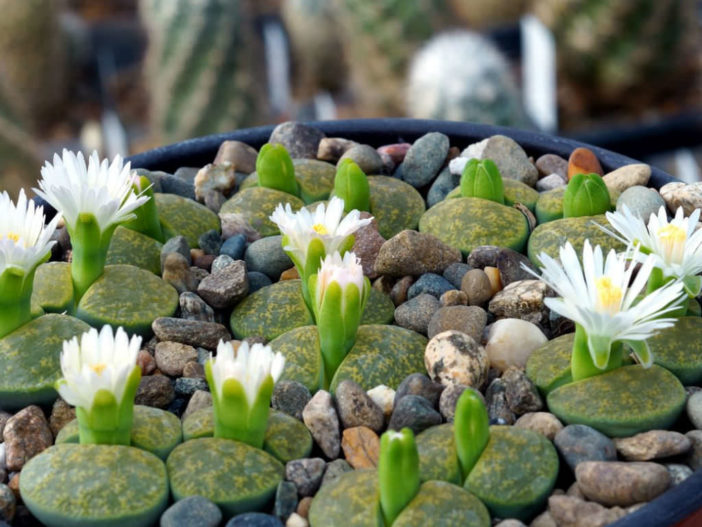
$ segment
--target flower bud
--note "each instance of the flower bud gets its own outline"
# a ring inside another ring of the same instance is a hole
[[[495,163],[489,159],[482,160],[472,159],[466,165],[461,176],[460,187],[462,196],[467,197],[476,197],[504,204],[504,188],[501,175]]]
[[[285,147],[279,144],[274,144],[266,143],[260,150],[256,162],[256,170],[258,178],[259,186],[279,190],[295,196],[300,196],[300,189],[295,177],[294,167],[290,156]]]
[[[574,176],[569,182],[565,190],[563,198],[563,218],[586,216],[592,216],[605,213],[611,209],[611,200],[609,192],[604,181],[600,175],[594,173],[586,174],[581,173]]]
[[[458,399],[455,412],[454,423],[454,433],[456,449],[463,478],[465,480],[479,459],[489,440],[489,420],[486,408],[479,395],[470,389],[466,389]]]
[[[419,471],[419,458],[413,432],[408,428],[404,428],[399,432],[391,430],[384,433],[381,438],[378,465],[379,491],[380,506],[385,526],[390,527],[397,517],[418,492],[420,484]]]
[[[356,163],[350,159],[342,159],[338,166],[334,182],[334,188],[333,193],[344,200],[344,211],[348,213],[352,210],[356,209],[360,211],[370,211],[370,190],[368,181],[366,175]]]

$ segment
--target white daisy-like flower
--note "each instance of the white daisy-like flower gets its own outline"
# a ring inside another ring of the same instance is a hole
[[[131,219],[135,216],[132,212],[150,198],[136,195],[132,188],[133,181],[130,163],[125,164],[120,156],[116,156],[111,164],[107,159],[100,161],[97,152],[92,152],[87,164],[82,153],[76,154],[64,148],[62,157],[54,154],[53,165],[47,162],[41,170],[42,178],[39,182],[39,189],[34,189],[36,193],[44,199],[63,215],[69,228],[75,226],[80,215],[86,213],[94,215],[102,233],[109,227]]]
[[[362,294],[364,289],[364,279],[363,270],[359,260],[354,252],[346,252],[343,259],[338,252],[326,256],[322,263],[317,275],[316,300],[318,306],[320,305],[327,289],[331,283],[336,282],[344,292],[349,284],[353,284],[357,287],[360,294]],[[345,312],[345,295],[342,294],[342,312]]]
[[[33,201],[27,199],[24,190],[20,190],[16,206],[11,200],[7,192],[0,193],[0,246],[0,274],[12,267],[21,269],[25,274],[29,274],[39,262],[44,259],[55,242],[50,240],[60,219],[59,214],[46,226],[43,207],[36,207]]]
[[[217,397],[221,400],[224,384],[227,379],[235,379],[243,386],[249,406],[253,405],[259,392],[260,387],[267,377],[271,376],[274,383],[281,377],[285,364],[285,357],[279,352],[274,353],[270,346],[255,343],[250,348],[247,342],[242,342],[235,354],[231,342],[220,341],[217,348],[217,353],[214,359],[210,356],[213,380],[215,385],[212,389],[216,392]]]
[[[645,341],[660,330],[673,326],[676,318],[660,318],[679,307],[683,298],[681,282],[672,282],[639,299],[641,293],[653,268],[655,260],[652,256],[645,259],[632,283],[631,280],[635,266],[629,261],[630,255],[625,254],[617,255],[614,250],[610,251],[605,260],[600,246],[592,248],[587,239],[583,247],[582,266],[573,247],[569,242],[560,248],[560,263],[543,252],[539,257],[543,266],[540,278],[562,298],[547,298],[543,301],[552,310],[582,326],[588,338],[588,345],[595,365],[601,369],[606,367],[612,343],[619,341],[627,343],[644,366],[651,366],[652,358]]]
[[[320,203],[312,214],[305,207],[296,212],[292,211],[290,204],[279,204],[270,218],[276,224],[283,235],[287,237],[288,244],[283,248],[292,254],[298,262],[305,263],[310,242],[314,239],[322,240],[327,255],[339,250],[347,237],[371,222],[373,218],[360,219],[360,211],[352,210],[342,219],[344,211],[344,200],[337,197],[332,197],[327,206]]]
[[[623,206],[622,211],[613,213],[609,212],[606,215],[609,222],[616,232],[601,226],[601,228],[617,239],[629,245],[639,245],[644,252],[651,255],[654,260],[654,267],[660,268],[665,276],[679,278],[693,277],[702,271],[702,229],[696,230],[700,215],[700,209],[695,209],[689,217],[685,217],[682,207],[678,208],[673,219],[668,221],[665,207],[661,206],[657,214],[651,214],[647,226],[641,218],[631,212],[628,207]],[[695,296],[699,291],[689,291]]]
[[[58,392],[65,401],[71,405],[81,407],[88,411],[92,408],[97,391],[106,390],[113,394],[118,405],[122,402],[127,382],[135,366],[142,338],[138,336],[129,337],[121,326],[114,334],[110,325],[106,325],[98,332],[94,327],[82,335],[63,342],[63,351],[60,359],[63,378],[58,384]]]

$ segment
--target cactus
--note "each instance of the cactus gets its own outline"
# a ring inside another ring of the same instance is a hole
[[[407,87],[407,112],[410,117],[436,119],[469,121],[497,125],[519,125],[525,122],[520,104],[518,91],[506,59],[488,40],[474,33],[466,31],[452,31],[437,36],[427,43],[413,58],[409,71]]]
[[[147,31],[149,41],[145,65],[145,74],[151,100],[152,127],[161,141],[169,142],[255,124],[262,119],[263,103],[263,61],[260,40],[254,28],[250,1],[206,0],[195,2],[187,0],[140,0],[140,15]]]

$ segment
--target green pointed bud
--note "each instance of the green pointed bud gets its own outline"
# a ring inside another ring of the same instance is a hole
[[[133,211],[136,216],[136,218],[124,224],[125,227],[146,235],[164,244],[165,239],[156,207],[152,185],[148,178],[144,176],[135,175],[133,178],[133,189],[135,194],[142,196],[148,196],[150,199]]]
[[[370,211],[370,189],[366,174],[363,171],[352,159],[342,159],[339,163],[334,182],[333,194],[344,200],[344,211],[347,213],[355,209],[361,211]]]
[[[501,175],[495,163],[489,159],[480,160],[476,159],[471,159],[466,165],[463,171],[460,183],[461,195],[465,197],[476,197],[504,204],[504,188]]]
[[[279,144],[274,144],[266,143],[260,150],[256,162],[256,170],[258,178],[259,186],[279,190],[298,197],[300,196],[300,189],[295,177],[294,165],[290,156],[285,147]]]
[[[595,173],[585,174],[580,173],[573,176],[566,188],[563,197],[563,218],[571,217],[592,216],[605,213],[611,209],[611,200],[609,192],[605,183],[601,176]]]
[[[413,432],[408,428],[404,428],[399,432],[391,430],[384,433],[381,438],[378,465],[379,491],[380,507],[385,527],[390,527],[401,512],[417,494],[420,485],[419,470],[419,458]]]
[[[470,389],[466,389],[458,399],[455,412],[454,423],[454,434],[456,449],[464,482],[468,476],[488,443],[489,437],[489,420],[487,411],[483,402],[478,394]]]
[[[7,267],[0,275],[0,339],[31,320],[31,299],[33,287],[33,281],[36,267],[27,275],[24,270],[15,267]],[[48,259],[48,253],[44,260]]]

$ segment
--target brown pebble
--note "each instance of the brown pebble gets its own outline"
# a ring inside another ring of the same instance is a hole
[[[292,280],[300,278],[299,273],[296,267],[292,267],[282,272],[280,276],[280,281]]]
[[[156,367],[155,359],[149,352],[143,349],[138,352],[136,363],[141,369],[143,375],[151,375],[154,371]]]
[[[13,493],[18,502],[21,501],[20,487],[19,483],[20,477],[20,472],[16,472],[10,479],[7,485]]]
[[[186,363],[183,368],[182,372],[182,376],[188,378],[194,378],[205,379],[204,365],[192,361]]]
[[[489,278],[483,270],[479,269],[470,269],[463,277],[461,283],[461,290],[467,295],[468,301],[468,305],[481,305],[488,301],[492,296],[492,286]]]
[[[568,161],[568,171],[567,175],[569,181],[575,174],[582,173],[584,174],[595,173],[603,176],[604,173],[601,165],[594,153],[589,149],[582,147],[577,147],[571,154]]]
[[[309,511],[313,498],[308,496],[301,499],[298,504],[297,511],[296,509],[297,514],[306,519],[308,518]]]
[[[20,471],[26,462],[53,444],[53,436],[48,422],[39,406],[31,405],[19,411],[7,421],[3,434],[6,456],[6,468],[10,471]]]
[[[193,265],[202,269],[210,270],[213,262],[216,257],[215,255],[203,254],[202,256],[198,256],[193,258]]]
[[[390,292],[390,297],[396,307],[402,304],[407,300],[407,293],[414,280],[413,276],[404,276],[395,283]]]
[[[255,171],[255,165],[257,157],[257,151],[253,148],[245,143],[238,141],[229,140],[221,143],[213,163],[218,164],[226,162],[231,162],[237,172],[250,173]]]
[[[567,177],[568,161],[557,155],[553,154],[544,154],[536,160],[535,165],[539,171],[540,177],[545,177],[555,173],[560,176],[565,180]]]
[[[377,467],[380,446],[380,442],[378,436],[370,428],[363,426],[359,426],[345,429],[343,433],[341,445],[347,462],[355,469],[373,468]]]
[[[468,301],[467,295],[462,291],[453,289],[444,292],[440,297],[440,301],[441,307],[444,307],[460,305],[466,306]]]
[[[54,402],[49,420],[49,425],[53,435],[56,437],[61,429],[69,422],[76,418],[76,414],[75,409],[68,404],[60,397]]]
[[[400,143],[396,144],[392,144],[379,147],[377,150],[380,154],[385,154],[389,155],[393,162],[398,165],[404,161],[404,157],[411,146],[411,144],[407,143]]]
[[[348,139],[332,137],[325,137],[320,140],[317,152],[317,159],[336,163],[346,151],[359,144]]]
[[[490,283],[493,296],[502,289],[502,283],[499,269],[495,267],[486,266],[483,270],[488,277]]]
[[[584,461],[577,465],[575,471],[576,479],[580,489],[587,498],[606,506],[628,506],[644,501],[650,501],[662,493],[670,486],[671,476],[665,467],[656,463],[648,462],[590,461]]]
[[[686,453],[691,449],[691,442],[689,438],[679,432],[664,430],[650,430],[650,431],[638,434],[631,437],[614,439],[615,445],[620,455],[625,459],[635,461],[647,461],[659,458],[663,458]]]

